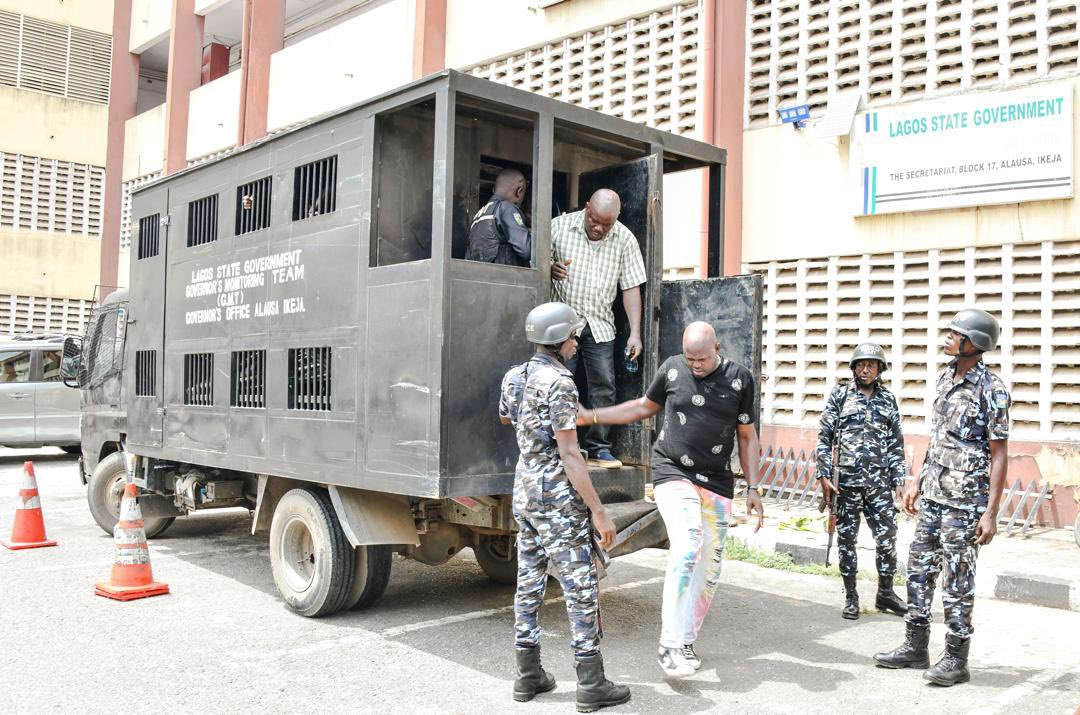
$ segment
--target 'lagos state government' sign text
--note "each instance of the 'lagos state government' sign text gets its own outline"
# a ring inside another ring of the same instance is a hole
[[[1073,91],[1071,85],[1054,83],[1005,92],[979,93],[867,112],[856,117],[851,150],[852,183],[856,192],[854,212],[856,216],[1052,199],[1071,198],[1073,191]]]

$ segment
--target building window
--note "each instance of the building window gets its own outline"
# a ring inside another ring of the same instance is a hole
[[[230,403],[231,407],[252,408],[265,408],[265,372],[266,354],[265,350],[232,351],[231,360],[231,378]]]
[[[291,348],[288,352],[288,410],[329,411],[331,407],[331,347],[312,347],[310,348]]]
[[[332,212],[336,209],[336,200],[337,156],[333,156],[295,168],[294,173],[292,219],[296,221]]]
[[[184,384],[183,401],[185,405],[194,406],[211,406],[213,402],[213,353],[208,353],[184,354]]]
[[[248,183],[238,187],[236,194],[235,221],[234,235],[241,235],[270,227],[271,193],[271,177],[268,176],[253,182]]]
[[[215,194],[198,200],[190,202],[188,206],[187,247],[193,247],[207,244],[217,240],[218,208],[218,196]]]
[[[141,259],[157,256],[159,252],[159,234],[160,214],[156,213],[152,215],[139,220],[139,237],[137,257]]]
[[[156,396],[156,350],[137,350],[136,355],[136,372],[135,376],[136,384],[135,396],[152,397]]]

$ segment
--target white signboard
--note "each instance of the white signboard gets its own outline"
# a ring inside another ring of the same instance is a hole
[[[855,117],[850,165],[856,216],[1052,199],[1071,198],[1073,193],[1073,89],[1069,84],[1048,84],[1007,92],[979,93],[867,112]]]

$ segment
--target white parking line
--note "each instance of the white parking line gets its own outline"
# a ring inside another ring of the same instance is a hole
[[[252,653],[247,657],[241,656],[236,659],[236,663],[268,662],[290,657],[295,657],[361,643],[372,635],[387,639],[422,630],[475,620],[513,612],[513,605],[479,610],[398,626],[360,635],[353,635],[322,640],[291,648],[280,649],[270,652]],[[616,585],[600,589],[605,593],[623,591],[664,582],[664,577],[653,578]],[[563,596],[545,599],[544,604],[548,605],[562,601]]]

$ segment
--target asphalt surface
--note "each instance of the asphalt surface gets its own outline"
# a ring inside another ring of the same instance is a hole
[[[388,592],[373,609],[314,620],[294,616],[278,599],[272,582],[266,538],[250,536],[247,511],[202,514],[177,522],[151,545],[155,576],[172,586],[170,595],[124,603],[93,596],[93,582],[107,578],[112,559],[112,540],[91,520],[74,460],[53,450],[18,452],[0,449],[0,533],[9,534],[23,458],[34,459],[49,533],[59,547],[18,552],[0,549],[0,712],[84,711],[201,712],[247,711],[520,713],[573,712],[574,678],[564,606],[553,589],[542,615],[544,664],[558,678],[558,689],[524,705],[512,702],[512,588],[490,584],[468,555],[436,568],[396,559]],[[971,684],[944,689],[926,684],[917,671],[887,671],[873,667],[870,656],[902,641],[903,625],[897,617],[866,613],[855,623],[840,619],[840,582],[728,562],[713,608],[697,646],[705,667],[692,678],[667,680],[654,662],[665,552],[649,550],[616,561],[603,584],[604,652],[608,677],[631,685],[632,702],[604,712],[638,713],[753,712],[835,713],[896,711],[1073,713],[1080,703],[1080,613],[981,599],[976,602]],[[942,648],[943,636],[939,607],[930,648],[934,657]],[[873,584],[864,583],[863,603],[871,602]]]

